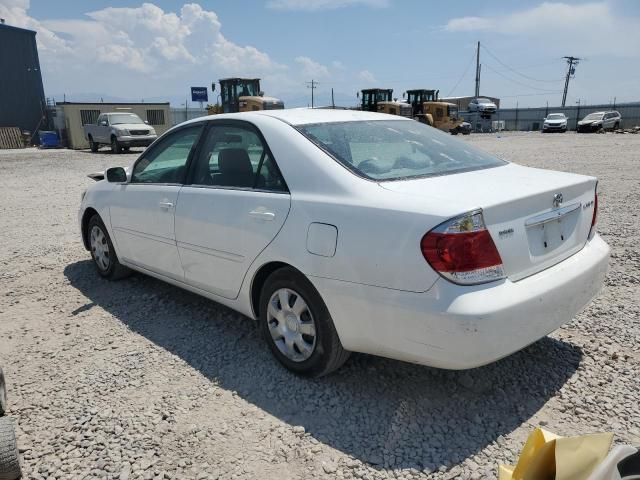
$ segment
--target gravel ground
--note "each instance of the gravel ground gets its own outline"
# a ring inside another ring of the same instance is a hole
[[[564,435],[613,430],[617,442],[640,444],[638,393],[640,386],[640,223],[638,218],[640,170],[640,135],[505,134],[463,137],[467,141],[520,164],[597,175],[600,179],[600,232],[612,247],[611,269],[601,296],[564,328],[520,352],[494,364],[466,372],[441,371],[365,355],[354,355],[339,372],[319,380],[300,379],[281,368],[272,358],[251,321],[215,303],[138,274],[116,284],[99,279],[80,241],[76,223],[77,206],[89,172],[131,162],[136,154],[118,156],[68,151],[0,151],[0,361],[8,377],[10,414],[15,420],[26,479],[150,479],[439,478],[495,478],[498,462],[513,462],[527,435],[538,425]]]

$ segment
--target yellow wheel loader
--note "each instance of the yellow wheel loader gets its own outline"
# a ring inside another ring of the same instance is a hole
[[[456,135],[461,132],[461,127],[463,122],[462,118],[458,116],[458,109],[455,104],[441,101],[438,100],[439,90],[416,89],[414,90],[409,90],[405,93],[408,102],[412,108],[412,116],[417,120],[444,131]]]
[[[244,112],[248,111],[265,110],[284,109],[284,102],[278,98],[265,96],[260,87],[260,79],[254,78],[228,78],[219,80],[220,86],[220,91],[221,105],[208,105],[208,114]],[[215,91],[215,82],[211,89]]]
[[[412,110],[410,105],[405,102],[399,102],[392,99],[393,89],[388,89],[375,88],[371,89],[363,89],[361,92],[361,108],[363,111],[367,111],[397,115],[408,117],[412,117]]]

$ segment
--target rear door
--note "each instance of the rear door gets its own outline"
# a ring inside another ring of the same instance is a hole
[[[228,298],[236,298],[247,270],[259,254],[275,237],[285,222],[290,206],[290,195],[273,157],[261,133],[250,123],[239,121],[213,121],[208,128],[191,169],[189,182],[181,189],[177,204],[175,223],[177,245],[185,276],[185,281],[194,287]]]
[[[110,210],[111,222],[117,244],[118,254],[125,261],[166,276],[183,281],[184,275],[177,251],[174,227],[174,217],[178,194],[186,176],[187,165],[193,153],[203,127],[202,123],[184,127],[170,133],[143,154],[134,166],[130,182],[119,186],[120,191],[116,192]]]

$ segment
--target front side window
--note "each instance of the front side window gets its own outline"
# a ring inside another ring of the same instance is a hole
[[[418,122],[407,120],[378,120],[370,121],[337,122],[296,126],[298,130],[341,163],[360,176],[379,181],[448,174],[500,166],[507,163],[448,135]]]
[[[268,149],[256,131],[249,127],[230,125],[214,125],[209,128],[201,148],[194,170],[192,183],[196,185],[214,186],[236,188],[244,188],[274,191],[286,191],[286,186],[275,163]]]
[[[196,143],[202,129],[202,125],[198,125],[181,129],[165,137],[149,151],[134,165],[131,183],[160,183],[179,184],[183,183],[186,171],[186,165],[191,151]]]

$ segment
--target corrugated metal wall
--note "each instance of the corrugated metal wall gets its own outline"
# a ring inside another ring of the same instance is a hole
[[[190,108],[186,111],[185,108],[171,107],[171,113],[172,125],[174,126],[188,120],[208,115],[206,108]]]
[[[640,124],[640,103],[631,103],[627,104],[618,104],[614,106],[610,104],[591,105],[585,106],[553,107],[548,107],[548,113],[564,113],[569,119],[568,124],[569,130],[575,130],[577,121],[582,119],[587,115],[594,112],[616,110],[622,115],[622,128],[631,128]],[[501,109],[491,117],[491,121],[505,121],[505,130],[528,131],[536,131],[541,129],[544,118],[547,112],[547,107],[536,107],[538,108]],[[480,122],[475,120],[475,114],[464,114],[465,118],[473,125]]]
[[[44,92],[35,37],[36,33],[32,31],[0,24],[0,126],[7,127],[15,127],[32,132],[34,139],[37,138],[37,131],[45,125],[43,117],[46,110]]]

